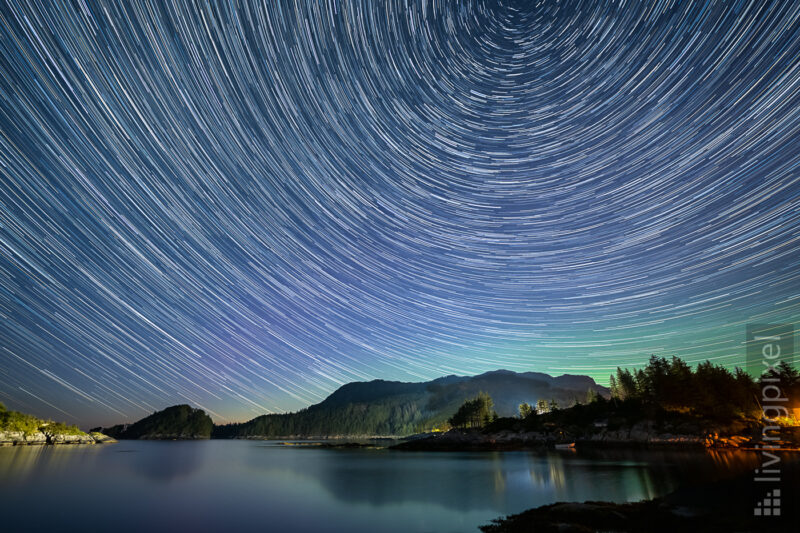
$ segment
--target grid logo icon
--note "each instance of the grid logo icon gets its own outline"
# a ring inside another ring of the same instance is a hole
[[[775,489],[768,492],[762,501],[756,504],[754,511],[754,516],[781,516],[780,507],[780,489]]]

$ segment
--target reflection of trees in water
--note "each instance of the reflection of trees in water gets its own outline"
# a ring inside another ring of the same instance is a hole
[[[50,473],[69,470],[77,464],[93,461],[101,446],[73,445],[60,445],[54,446],[38,445],[30,446],[16,446],[4,448],[0,454],[0,479],[24,479],[28,477],[34,477],[38,474],[44,472]]]
[[[376,506],[414,502],[437,504],[448,508],[466,511],[485,509],[496,510],[499,503],[506,500],[508,466],[502,454],[418,453],[397,452],[382,450],[357,451],[343,450],[286,449],[271,450],[265,454],[248,454],[248,465],[252,471],[260,470],[266,476],[279,474],[308,479],[317,483],[338,500],[350,503],[365,503]],[[273,460],[276,456],[286,460]]]
[[[578,461],[585,462],[583,466],[587,473],[598,475],[603,471],[615,470],[619,475],[619,484],[625,487],[622,492],[627,494],[627,498],[632,500],[655,497],[671,492],[679,487],[733,477],[756,467],[759,460],[756,453],[743,451],[663,450],[652,449],[648,450],[586,450],[581,452]],[[606,499],[613,499],[609,495]]]
[[[530,461],[528,475],[531,485],[538,488],[548,490],[558,490],[563,488],[566,482],[564,473],[563,458],[556,454],[549,454],[546,461]]]
[[[164,442],[162,443],[152,443],[159,447],[155,449],[147,448],[130,454],[131,460],[128,464],[135,473],[156,481],[168,482],[188,476],[200,467],[203,451],[203,442]]]
[[[32,475],[41,464],[46,468],[46,463],[51,456],[44,454],[44,446],[15,446],[0,450],[0,477],[7,479],[23,479]]]
[[[265,464],[263,454],[252,454],[250,461],[266,475],[277,473],[312,479],[340,501],[381,505],[409,502],[425,502],[463,511],[484,509],[501,510],[529,507],[555,501],[598,500],[627,501],[658,496],[684,485],[734,474],[750,468],[758,458],[753,453],[722,458],[696,451],[592,451],[573,453],[423,453],[306,449],[270,451],[270,462]],[[274,456],[282,457],[279,461],[271,460]]]
[[[503,480],[502,486],[506,494],[494,494],[499,499],[525,498],[539,503],[559,500],[578,501],[596,499],[622,502],[653,498],[665,494],[683,486],[731,477],[750,471],[758,465],[759,459],[756,453],[731,451],[710,453],[694,450],[606,450],[592,454],[560,452],[541,454],[521,454],[516,461],[496,460],[495,475]],[[491,485],[496,488],[502,485],[497,482]]]
[[[319,462],[311,472],[322,486],[338,499],[349,502],[365,502],[375,505],[395,504],[400,502],[417,501],[440,504],[447,507],[466,511],[494,507],[496,494],[505,492],[505,473],[497,460],[471,461],[465,459],[463,465],[457,460],[432,457],[380,458],[378,463],[353,455],[345,456],[329,457]]]

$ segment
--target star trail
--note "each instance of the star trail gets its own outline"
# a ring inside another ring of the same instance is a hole
[[[306,407],[348,381],[374,379],[424,380],[452,373],[473,374],[499,368],[591,375],[604,384],[615,367],[640,364],[652,353],[741,366],[746,322],[799,322],[800,299],[800,2],[372,2],[24,2],[5,0],[0,7],[0,400],[12,408],[85,425],[130,421],[171,404],[192,402],[222,422]]]

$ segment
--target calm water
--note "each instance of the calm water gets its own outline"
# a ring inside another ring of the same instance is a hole
[[[299,449],[258,441],[160,442],[124,441],[114,445],[0,448],[0,515],[5,531],[70,531],[95,526],[111,531],[161,531],[466,532],[473,532],[491,519],[555,501],[600,499],[621,502],[656,497],[683,485],[722,476],[755,467],[758,458],[748,453],[707,454],[702,452],[575,453],[570,451],[546,453],[513,452],[497,453],[410,453],[376,450]]]

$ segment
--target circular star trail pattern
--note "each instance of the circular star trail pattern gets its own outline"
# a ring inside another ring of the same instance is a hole
[[[0,6],[0,400],[16,408],[72,421],[119,422],[177,403],[199,404],[221,422],[299,408],[320,400],[343,382],[376,378],[415,380],[501,368],[591,374],[603,383],[614,367],[641,364],[652,352],[733,366],[743,362],[744,325],[749,322],[794,322],[800,315],[800,141],[800,4],[796,2],[418,2],[185,3],[179,2],[10,2]]]

